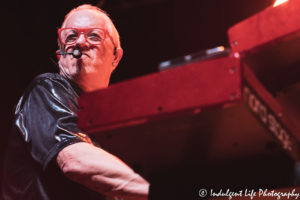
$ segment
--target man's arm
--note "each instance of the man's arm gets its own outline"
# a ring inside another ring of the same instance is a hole
[[[106,195],[113,196],[125,199],[140,200],[148,200],[149,183],[136,173],[118,158],[107,152],[88,143],[80,142],[68,146],[58,153],[57,162],[62,171],[68,178],[85,186],[91,189]]]

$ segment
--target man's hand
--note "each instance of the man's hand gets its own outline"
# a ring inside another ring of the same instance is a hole
[[[57,157],[57,162],[63,173],[69,178],[91,189],[106,195],[118,197],[123,199],[138,200],[148,200],[149,183],[136,173],[118,158],[100,148],[98,148],[90,144],[81,142],[83,143],[76,143],[69,146],[60,151]]]

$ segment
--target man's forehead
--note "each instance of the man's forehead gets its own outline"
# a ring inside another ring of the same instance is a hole
[[[68,17],[66,21],[63,25],[63,27],[74,27],[83,28],[91,26],[96,26],[108,29],[110,29],[110,23],[108,17],[104,14],[100,12],[93,10],[80,10],[78,11],[73,13]]]

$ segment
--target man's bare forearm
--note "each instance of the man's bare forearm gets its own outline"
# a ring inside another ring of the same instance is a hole
[[[57,155],[57,163],[65,175],[72,180],[84,185],[89,188],[101,193],[111,196],[119,197],[125,199],[130,199],[134,200],[137,199],[144,200],[148,199],[149,183],[136,173],[118,158],[99,148],[87,143],[76,143],[65,148]]]

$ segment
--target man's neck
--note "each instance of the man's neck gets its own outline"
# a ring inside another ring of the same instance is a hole
[[[110,80],[104,80],[100,78],[96,79],[88,78],[82,78],[79,80],[75,80],[76,85],[77,85],[85,92],[91,92],[97,90],[103,89],[108,87],[109,81]]]
[[[77,75],[73,76],[65,72],[63,68],[60,72],[60,75],[72,81],[73,82],[85,92],[89,92],[101,89],[107,88],[110,80],[110,73],[109,75],[104,73],[102,74],[97,74],[81,75]]]

